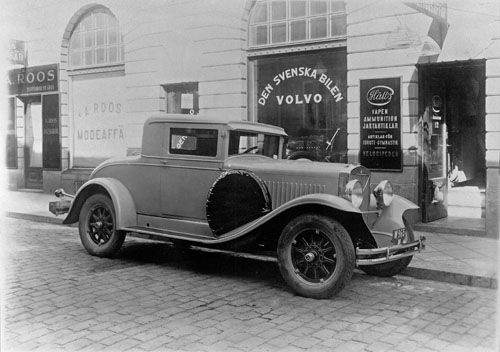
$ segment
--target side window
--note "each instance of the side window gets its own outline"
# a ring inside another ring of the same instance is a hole
[[[252,133],[236,131],[231,131],[229,141],[229,155],[246,154],[255,154],[264,155],[276,159],[278,159],[280,136],[266,135],[259,133]]]
[[[218,130],[198,129],[170,128],[170,143],[169,150],[170,154],[201,156],[215,157],[217,154],[218,134]]]

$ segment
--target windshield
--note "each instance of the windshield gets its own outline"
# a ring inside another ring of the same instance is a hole
[[[275,159],[279,159],[279,148],[280,136],[268,135],[261,133],[252,132],[230,131],[229,148],[229,155],[248,154],[255,154],[267,156]]]

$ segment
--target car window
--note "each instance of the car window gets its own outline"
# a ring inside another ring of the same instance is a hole
[[[278,158],[280,136],[268,135],[261,133],[256,133],[236,131],[230,131],[229,150],[229,155],[248,154],[255,154],[264,155],[276,159]]]
[[[172,128],[170,130],[170,143],[169,150],[170,154],[190,155],[215,157],[217,154],[218,130],[200,129]]]

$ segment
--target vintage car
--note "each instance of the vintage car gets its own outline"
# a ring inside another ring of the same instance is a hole
[[[285,153],[287,135],[281,127],[241,121],[223,122],[199,116],[163,115],[149,118],[144,125],[141,155],[108,160],[97,167],[74,197],[60,189],[55,192],[61,200],[50,203],[49,209],[55,214],[68,213],[64,224],[79,223],[79,234],[84,247],[92,256],[111,257],[121,248],[126,234],[142,235],[155,240],[167,240],[176,244],[245,250],[264,248],[275,253],[283,278],[299,295],[315,298],[327,298],[340,291],[350,279],[356,266],[371,275],[391,276],[399,273],[407,267],[413,255],[424,248],[424,238],[415,239],[409,220],[411,213],[419,207],[406,199],[393,194],[391,183],[386,180],[371,186],[371,171],[360,165],[286,160]]]

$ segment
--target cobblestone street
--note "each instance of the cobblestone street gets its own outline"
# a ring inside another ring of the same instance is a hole
[[[314,300],[296,296],[282,279],[276,263],[230,257],[226,255],[193,251],[182,252],[166,244],[129,239],[116,259],[104,259],[90,256],[81,246],[76,228],[5,218],[4,223],[4,268],[2,324],[2,351],[58,350],[81,351],[379,351],[495,351],[496,290],[468,287],[402,277],[385,279],[375,278],[356,272],[350,284],[338,295],[328,300]]]

